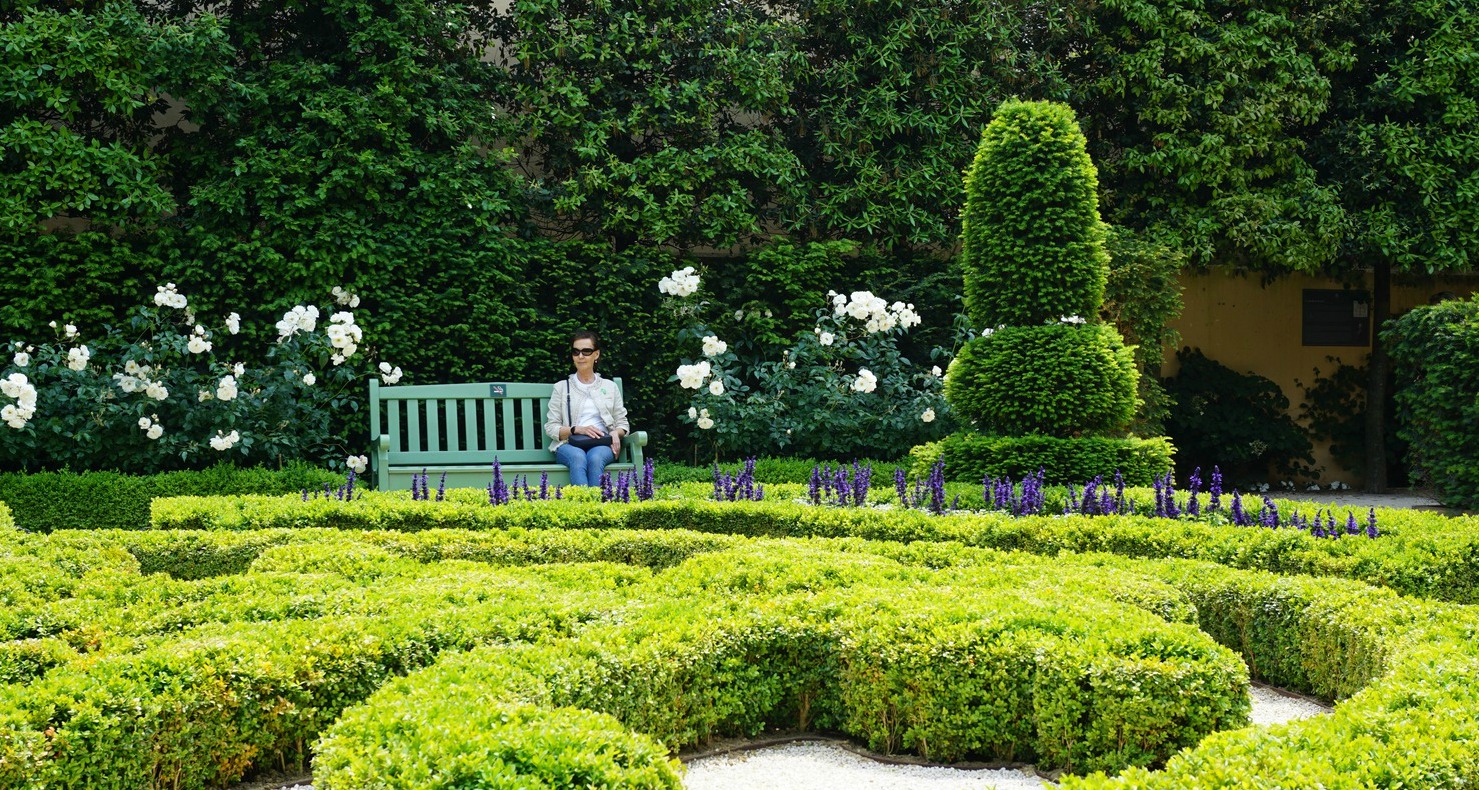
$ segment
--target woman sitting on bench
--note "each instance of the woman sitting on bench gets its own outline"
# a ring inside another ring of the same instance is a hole
[[[614,383],[601,377],[594,369],[600,358],[600,343],[596,332],[580,331],[573,335],[571,352],[576,372],[554,386],[545,421],[545,432],[554,442],[551,447],[558,461],[568,469],[571,485],[597,485],[605,468],[620,452],[622,439],[630,430],[620,390]]]

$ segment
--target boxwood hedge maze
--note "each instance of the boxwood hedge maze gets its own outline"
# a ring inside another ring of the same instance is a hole
[[[1479,779],[1479,625],[1474,609],[1479,526],[1475,519],[1381,510],[1381,540],[1317,538],[1309,529],[1259,528],[1188,517],[1073,512],[1019,516],[989,507],[980,485],[950,492],[965,502],[943,513],[889,506],[895,493],[878,486],[858,508],[810,504],[807,485],[767,485],[764,501],[715,501],[708,483],[667,486],[648,502],[603,502],[582,495],[489,506],[486,491],[450,489],[442,502],[372,491],[353,498],[187,497],[154,500],[151,530],[62,530],[39,535],[0,512],[0,788],[220,788],[265,769],[312,767],[316,788],[681,787],[678,753],[723,738],[779,731],[838,732],[874,750],[941,761],[1019,762],[1062,773],[1064,788],[1472,788]],[[1249,677],[1337,702],[1333,714],[1278,726],[1249,727]],[[1149,503],[1156,491],[1132,488],[1123,496]]]

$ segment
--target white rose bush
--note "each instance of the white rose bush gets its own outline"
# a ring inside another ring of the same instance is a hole
[[[698,353],[678,366],[670,380],[693,394],[679,420],[696,428],[694,440],[711,444],[720,456],[801,455],[823,458],[899,457],[912,446],[947,435],[951,427],[940,374],[910,363],[898,350],[898,339],[922,321],[912,305],[887,300],[868,291],[826,294],[827,306],[817,310],[814,328],[795,337],[788,347],[767,345],[752,337],[721,338],[700,320],[705,303],[696,299],[702,280],[691,268],[674,272],[659,285],[676,319],[688,323],[679,333],[679,341]]]
[[[206,467],[221,462],[274,465],[295,460],[344,468],[353,456],[345,436],[363,431],[360,416],[370,375],[392,384],[404,375],[399,367],[373,360],[351,309],[360,297],[337,288],[333,296],[340,309],[321,322],[319,307],[298,304],[277,321],[276,340],[254,346],[240,313],[195,315],[187,294],[171,282],[158,287],[151,300],[121,325],[97,327],[49,324],[49,338],[10,339],[0,364],[0,470],[111,469],[142,473]]]

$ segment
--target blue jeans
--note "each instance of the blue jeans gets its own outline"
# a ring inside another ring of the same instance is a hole
[[[614,454],[609,445],[604,445],[585,451],[566,443],[558,447],[555,453],[558,462],[568,468],[571,485],[586,486],[599,485],[600,478],[606,466],[614,461]]]

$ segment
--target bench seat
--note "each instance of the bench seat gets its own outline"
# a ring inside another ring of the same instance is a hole
[[[378,490],[411,490],[413,477],[425,471],[429,486],[435,488],[445,472],[447,488],[486,488],[492,481],[492,461],[497,457],[506,483],[511,484],[516,476],[525,476],[529,485],[538,486],[541,474],[547,472],[550,485],[568,485],[568,472],[549,449],[550,439],[543,433],[543,422],[554,384],[503,382],[386,386],[374,378],[370,383],[370,422],[373,445],[372,474]],[[637,431],[623,438],[621,454],[606,470],[613,476],[642,469],[647,432]],[[620,378],[611,380],[620,388]]]

